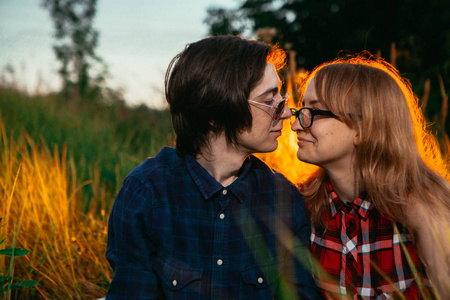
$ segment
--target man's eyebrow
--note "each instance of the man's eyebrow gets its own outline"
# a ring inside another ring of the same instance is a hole
[[[277,87],[273,87],[269,88],[265,91],[259,95],[255,97],[255,99],[259,98],[267,94],[271,93],[275,93],[279,92],[280,88],[281,88],[281,84]]]
[[[310,105],[313,105],[319,103],[319,100],[315,99],[310,101]],[[302,100],[301,106],[304,107],[305,106],[305,102],[303,101]]]

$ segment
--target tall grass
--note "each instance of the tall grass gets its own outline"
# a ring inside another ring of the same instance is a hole
[[[120,102],[106,104],[87,101],[83,103],[69,103],[56,96],[31,96],[12,88],[0,88],[0,213],[4,226],[0,228],[0,235],[7,238],[1,248],[11,247],[10,242],[15,239],[16,247],[30,249],[29,255],[15,262],[14,277],[37,280],[39,284],[34,288],[16,292],[13,296],[19,299],[92,299],[104,296],[111,280],[111,270],[105,259],[107,215],[123,178],[138,164],[147,157],[155,154],[164,145],[173,145],[173,136],[168,111],[152,110],[144,106],[131,108]],[[0,256],[0,271],[8,269],[9,258]],[[22,220],[20,231],[14,234],[20,216]]]
[[[16,89],[0,89],[0,216],[5,224],[0,230],[0,236],[8,237],[1,247],[10,247],[8,241],[14,236],[17,247],[30,249],[30,254],[16,262],[14,270],[16,277],[35,280],[40,283],[34,288],[16,292],[14,296],[20,299],[92,299],[104,296],[111,280],[112,272],[105,259],[107,215],[123,178],[146,157],[154,155],[164,145],[173,145],[173,136],[168,112],[149,109],[143,106],[131,108],[120,102],[110,104],[98,103],[68,103],[56,96],[29,96]],[[6,270],[10,261],[3,255],[0,259],[0,270]],[[15,236],[13,231],[22,215],[20,231]]]
[[[43,143],[36,145],[29,136],[23,133],[17,142],[8,136],[0,118],[0,200],[0,214],[5,225],[0,230],[0,236],[11,236],[21,219],[20,230],[15,237],[16,247],[30,249],[30,254],[16,262],[14,275],[23,279],[32,279],[39,282],[35,288],[18,291],[15,295],[21,299],[90,299],[104,295],[111,278],[111,271],[104,258],[106,243],[106,234],[107,218],[104,212],[97,216],[91,210],[86,214],[81,214],[81,189],[83,184],[76,181],[76,172],[74,160],[67,157],[67,151],[64,147],[60,153],[56,147],[52,153]],[[0,257],[0,271],[8,267],[8,258]],[[7,239],[5,247],[10,246]]]
[[[72,156],[77,172],[77,177],[82,181],[97,180],[100,185],[104,187],[103,191],[108,193],[107,198],[113,197],[126,174],[147,157],[156,154],[163,145],[173,144],[173,135],[168,111],[153,110],[143,106],[131,108],[120,102],[108,104],[88,102],[83,103],[63,101],[61,97],[53,96],[29,96],[15,89],[0,89],[0,115],[2,116],[6,132],[16,141],[24,130],[37,145],[44,140],[53,152],[56,148],[59,152],[66,144],[68,155]],[[98,202],[98,193],[90,183],[82,187],[83,193],[82,211],[87,212],[91,204]]]

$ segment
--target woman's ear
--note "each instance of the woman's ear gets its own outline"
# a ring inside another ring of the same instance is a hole
[[[354,140],[354,144],[355,146],[359,146],[360,142],[360,134],[359,130],[356,129],[355,132]]]

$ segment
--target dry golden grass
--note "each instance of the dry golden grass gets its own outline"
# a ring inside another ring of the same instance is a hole
[[[80,189],[83,185],[75,181],[76,175],[73,162],[67,158],[65,148],[60,154],[55,148],[54,155],[44,145],[36,145],[25,135],[17,142],[9,140],[0,119],[0,200],[0,215],[3,219],[0,236],[6,237],[3,247],[11,247],[14,232],[18,229],[20,220],[20,229],[16,237],[16,247],[25,248],[31,250],[27,256],[15,259],[14,276],[24,279],[32,279],[39,282],[35,288],[21,290],[16,296],[21,299],[93,299],[106,295],[106,288],[113,274],[104,258],[107,234],[107,217],[103,210],[101,216],[95,216],[92,212],[85,215],[81,214],[81,200]],[[8,269],[10,259],[0,256],[0,270],[3,272]],[[102,203],[105,199],[98,199],[97,203]]]

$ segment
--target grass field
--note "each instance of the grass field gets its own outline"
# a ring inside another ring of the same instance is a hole
[[[106,230],[108,214],[123,179],[133,168],[147,157],[155,154],[162,145],[173,145],[173,136],[168,112],[153,110],[143,107],[130,108],[120,103],[107,105],[66,103],[56,97],[48,96],[29,96],[14,89],[0,91],[0,200],[0,216],[1,220],[0,239],[6,238],[1,248],[12,247],[13,241],[16,247],[30,249],[28,256],[14,258],[14,276],[25,280],[31,279],[39,282],[36,286],[13,293],[13,298],[24,299],[91,299],[104,296],[112,276],[112,272],[104,257],[106,246]],[[0,256],[0,272],[6,273],[10,265],[10,257]]]
[[[73,159],[77,172],[77,179],[81,181],[96,181],[99,185],[104,186],[104,192],[109,191],[114,195],[125,175],[144,159],[157,153],[162,145],[172,145],[174,139],[171,127],[169,111],[152,110],[144,106],[130,108],[119,102],[107,105],[99,103],[80,103],[68,102],[56,96],[30,96],[13,89],[0,89],[0,112],[6,132],[14,140],[18,140],[25,131],[37,145],[43,144],[47,145],[52,153],[57,148],[60,152],[65,145],[69,157]],[[82,188],[83,196],[82,209],[86,212],[89,208],[91,201],[96,201],[98,190],[93,189],[94,184],[87,184]]]

